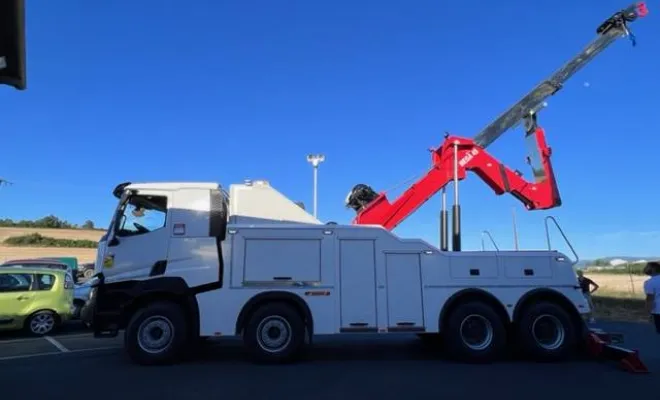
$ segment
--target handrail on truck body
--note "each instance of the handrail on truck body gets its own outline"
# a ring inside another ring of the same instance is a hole
[[[490,240],[495,249],[495,250],[499,252],[499,248],[496,243],[493,237],[489,231],[487,230],[483,230],[482,233],[481,244],[482,242],[482,251],[485,251],[484,236],[487,236]]]
[[[575,257],[575,261],[572,264],[573,266],[577,264],[580,260],[578,255],[568,238],[560,226],[556,219],[552,216],[545,216],[545,225],[546,237],[548,249],[550,251],[552,250],[549,231],[548,221],[552,221],[557,229],[558,229],[563,238],[565,242],[569,247],[571,251]]]

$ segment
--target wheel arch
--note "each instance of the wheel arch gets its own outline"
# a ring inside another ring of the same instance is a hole
[[[485,290],[477,288],[467,288],[458,291],[451,296],[445,303],[440,313],[438,323],[439,331],[442,331],[443,327],[452,311],[459,305],[469,301],[481,301],[493,307],[497,314],[501,317],[503,322],[508,325],[511,321],[509,314],[504,304],[493,294]]]
[[[552,288],[536,288],[525,293],[518,301],[515,306],[513,314],[513,322],[517,323],[525,309],[531,305],[540,302],[548,302],[556,304],[566,311],[568,313],[575,324],[576,328],[583,326],[583,321],[579,312],[573,303],[562,293]]]
[[[52,313],[54,316],[55,321],[56,325],[60,325],[62,323],[62,319],[58,312],[57,312],[53,309],[49,308],[45,307],[47,308],[40,308],[33,311],[28,314],[24,319],[22,325],[24,329],[27,328],[30,321],[33,316],[38,313],[46,311]]]
[[[274,302],[283,302],[289,304],[295,308],[303,317],[308,337],[311,341],[314,329],[314,323],[311,311],[306,301],[298,295],[292,292],[275,290],[275,291],[262,292],[250,298],[242,308],[237,318],[234,332],[238,335],[242,334],[251,314],[264,304]]]
[[[118,288],[113,290],[116,297],[124,297],[125,301],[120,305],[120,326],[124,329],[136,311],[151,303],[159,301],[168,301],[177,304],[184,309],[184,313],[187,321],[192,330],[193,335],[198,336],[200,331],[199,314],[199,306],[196,298],[194,294],[183,279],[178,277],[159,277],[161,278],[150,279],[142,281],[134,281],[130,288],[123,290]]]

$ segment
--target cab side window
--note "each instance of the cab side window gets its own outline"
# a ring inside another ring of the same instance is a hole
[[[38,284],[36,288],[38,290],[46,291],[51,290],[55,282],[55,276],[51,274],[37,274],[37,282]]]
[[[32,285],[32,275],[28,274],[12,273],[0,273],[0,292],[16,292],[29,291]]]
[[[117,221],[118,228],[116,232],[117,236],[132,236],[144,234],[166,227],[167,207],[167,196],[133,195],[127,201],[123,208],[119,221]]]

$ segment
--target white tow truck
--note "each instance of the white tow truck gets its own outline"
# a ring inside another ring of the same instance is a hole
[[[124,346],[133,361],[142,364],[170,363],[180,359],[201,337],[240,336],[255,360],[281,362],[294,360],[315,336],[355,333],[442,335],[447,353],[459,359],[474,362],[493,362],[512,344],[527,355],[546,360],[563,359],[578,349],[588,331],[583,319],[590,309],[579,288],[571,259],[558,251],[443,251],[422,240],[401,238],[381,226],[322,223],[263,180],[231,185],[228,195],[218,183],[126,183],[118,185],[113,194],[120,200],[106,236],[99,243],[92,291],[82,317],[92,325],[96,337],[115,336],[124,329]]]

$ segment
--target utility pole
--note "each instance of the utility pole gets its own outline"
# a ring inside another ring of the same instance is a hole
[[[516,251],[519,250],[518,237],[516,222],[515,213],[515,207],[512,207],[512,221],[513,225],[514,243],[514,247]]]
[[[307,156],[307,160],[313,167],[313,214],[316,219],[317,217],[317,203],[318,181],[318,168],[320,164],[325,161],[325,156],[322,154],[310,154]]]

